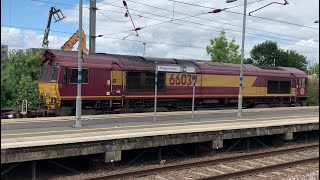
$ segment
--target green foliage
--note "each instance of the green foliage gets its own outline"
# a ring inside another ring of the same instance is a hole
[[[254,46],[250,53],[252,59],[254,64],[256,64],[260,66],[273,66],[274,64],[274,59],[279,59],[280,51],[280,50],[276,42],[268,41],[265,42]]]
[[[309,75],[313,75],[316,74],[319,78],[319,64],[317,64],[311,67],[310,68],[308,73]]]
[[[37,52],[18,53],[10,52],[10,54],[3,64],[1,66],[1,107],[14,107],[21,106],[23,99],[27,99],[31,106],[37,106],[39,100],[37,82],[40,70],[40,64],[39,64],[42,53],[42,51],[35,51]]]
[[[315,70],[315,75],[316,73],[319,78],[319,64],[318,64],[314,66]]]
[[[249,58],[244,58],[244,64],[254,64],[254,63],[253,59]]]
[[[213,39],[210,39],[210,45],[206,47],[207,54],[211,56],[211,60],[215,62],[235,63],[238,64],[240,63],[240,54],[238,51],[240,46],[236,44],[235,45],[235,40],[233,39],[230,41],[226,38],[225,33],[223,30],[218,37]]]
[[[276,66],[289,67],[293,67],[301,70],[306,72],[307,70],[307,65],[308,63],[305,56],[301,55],[295,51],[293,50],[288,50],[286,51],[280,48],[276,42],[268,41],[267,41],[260,44],[254,46],[250,53],[252,59],[254,64],[261,66]]]
[[[293,50],[289,50],[285,51],[281,50],[283,58],[279,60],[279,65],[277,66],[292,67],[293,67],[301,70],[305,72],[307,72],[307,67],[308,63],[306,57],[300,54]]]
[[[308,92],[309,94],[308,99],[309,105],[314,105],[318,106],[319,104],[319,80],[317,76],[311,76],[309,77],[308,86]]]

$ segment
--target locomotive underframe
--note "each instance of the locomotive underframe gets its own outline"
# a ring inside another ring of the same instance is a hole
[[[110,113],[123,113],[144,112],[153,111],[154,103],[154,99],[122,99],[118,100],[83,100],[83,114],[91,114]],[[274,107],[283,106],[308,106],[307,97],[269,97],[265,98],[262,97],[258,98],[244,98],[243,103],[244,108]],[[237,107],[238,103],[238,98],[219,98],[201,99],[199,98],[195,100],[195,109],[201,109]],[[170,111],[187,110],[191,110],[192,102],[192,98],[186,98],[184,99],[158,99],[157,106],[159,111]],[[73,115],[75,112],[75,101],[62,101],[61,105],[55,112],[56,115]]]

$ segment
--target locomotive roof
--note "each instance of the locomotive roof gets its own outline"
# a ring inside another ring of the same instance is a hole
[[[123,70],[145,70],[154,71],[155,67],[155,64],[167,65],[188,66],[195,67],[198,73],[200,72],[205,73],[212,73],[213,71],[217,73],[225,74],[225,73],[238,75],[240,71],[240,64],[234,64],[213,62],[204,60],[182,59],[166,58],[144,57],[127,55],[107,54],[97,53],[95,54],[84,55],[82,66],[89,68],[105,68],[110,69],[115,67],[119,68]],[[271,76],[280,76],[278,75],[289,77],[292,75],[298,77],[307,77],[307,74],[304,72],[295,68],[283,67],[261,67],[249,64],[245,65],[244,73],[248,75],[258,75],[256,74]],[[51,64],[69,67],[77,67],[78,53],[77,51],[73,51],[55,50],[49,49],[44,52],[41,62],[42,64],[49,60]]]

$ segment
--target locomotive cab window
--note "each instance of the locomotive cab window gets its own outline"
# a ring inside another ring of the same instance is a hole
[[[70,81],[69,79],[70,84],[76,84],[78,81],[78,69],[70,69],[69,73],[70,75]],[[88,84],[89,82],[89,69],[82,69],[82,84]]]
[[[43,82],[47,81],[47,75],[49,70],[49,66],[46,64],[42,66],[41,71],[40,77],[40,81],[44,81]]]
[[[58,72],[59,68],[56,66],[52,66],[51,68],[49,80],[51,82],[57,82]]]
[[[153,72],[132,71],[131,71],[129,72],[127,72],[126,79],[126,88],[130,90],[154,90],[155,73]],[[164,89],[165,83],[165,73],[159,72],[158,75],[158,87],[157,87],[159,90]]]
[[[290,94],[291,90],[291,82],[289,81],[268,81],[267,89],[267,93],[270,94]]]

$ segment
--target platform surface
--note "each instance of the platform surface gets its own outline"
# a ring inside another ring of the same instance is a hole
[[[157,113],[157,121],[153,121],[154,113],[122,114],[87,116],[82,116],[82,121],[83,127],[79,128],[72,127],[75,122],[74,117],[33,118],[31,119],[5,119],[1,120],[1,149],[5,149],[27,147],[52,145],[85,142],[99,141],[115,139],[176,134],[225,130],[263,127],[280,126],[297,124],[319,123],[319,106],[312,107],[301,107],[279,108],[257,109],[244,109],[242,118],[236,118],[237,110],[218,110],[196,111],[194,120],[191,119],[191,112],[173,112]]]

